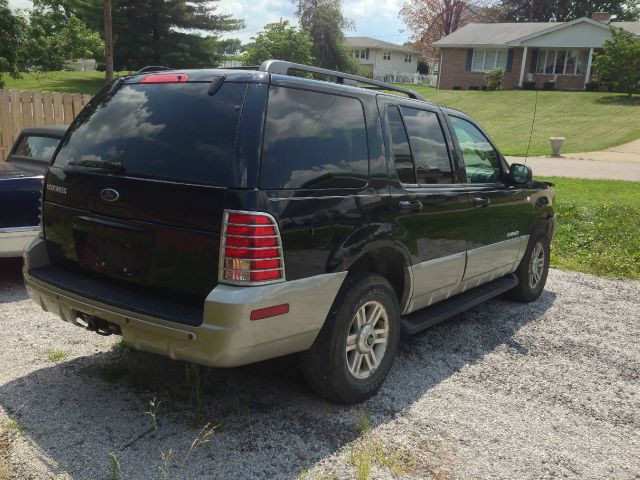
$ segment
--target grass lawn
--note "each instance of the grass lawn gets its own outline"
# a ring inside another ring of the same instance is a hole
[[[94,95],[105,83],[105,72],[98,72],[54,71],[56,72],[37,73],[23,73],[21,79],[14,79],[6,75],[2,76],[5,82],[5,89],[12,89],[42,91],[77,93]]]
[[[567,138],[563,153],[596,151],[626,143],[640,138],[640,96],[636,95],[631,98],[617,93],[539,91],[535,124],[529,155],[545,155],[550,153],[548,137],[553,136],[563,136]],[[461,110],[471,115],[483,126],[505,155],[524,156],[530,135],[536,92],[532,91],[501,91],[497,92],[437,90],[432,88],[407,86],[419,92],[429,101]]]
[[[542,179],[555,183],[556,194],[555,207],[558,218],[558,226],[552,246],[551,265],[559,268],[583,272],[608,277],[621,277],[635,279],[640,279],[640,183],[610,180],[588,180],[553,177]]]

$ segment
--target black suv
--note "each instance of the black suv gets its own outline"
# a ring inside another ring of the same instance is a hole
[[[65,320],[104,334],[122,334],[125,345],[215,367],[235,366],[298,352],[305,377],[317,392],[334,400],[349,403],[364,400],[379,388],[390,369],[402,334],[412,334],[505,291],[517,301],[530,302],[539,296],[545,284],[555,220],[550,184],[533,181],[529,167],[508,164],[477,123],[466,114],[426,102],[415,92],[365,78],[272,59],[255,70],[184,70],[140,74],[117,80],[95,96],[70,127],[57,150],[45,179],[41,235],[25,252],[24,276],[32,300]],[[408,98],[383,91],[407,94]]]

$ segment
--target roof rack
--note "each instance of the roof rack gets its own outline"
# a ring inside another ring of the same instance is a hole
[[[370,88],[381,90],[387,90],[402,93],[413,99],[425,101],[424,97],[418,93],[412,90],[395,86],[391,84],[356,75],[300,64],[279,60],[267,60],[260,65],[259,70],[269,73],[288,75],[289,70],[295,70],[304,72],[315,73],[336,78],[336,83],[354,86],[358,86],[358,84],[363,84],[371,86]]]
[[[154,72],[159,71],[173,70],[172,68],[164,66],[147,66],[142,68],[136,72],[138,74]]]

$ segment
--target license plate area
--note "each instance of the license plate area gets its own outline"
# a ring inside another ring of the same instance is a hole
[[[155,228],[106,219],[98,217],[78,216],[73,220],[73,232],[78,262],[81,267],[97,272],[148,285],[151,273],[156,236]]]

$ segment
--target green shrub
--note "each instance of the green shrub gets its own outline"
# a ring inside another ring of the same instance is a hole
[[[598,82],[589,82],[585,85],[585,89],[588,91],[595,92],[599,91],[600,86]]]
[[[536,82],[534,81],[523,81],[522,85],[522,89],[527,90],[535,90],[536,86]]]
[[[554,90],[556,87],[556,82],[554,81],[547,81],[543,82],[543,89],[546,90]]]
[[[504,77],[505,71],[501,68],[490,70],[485,73],[485,82],[487,86],[488,90],[502,90],[504,86]]]

